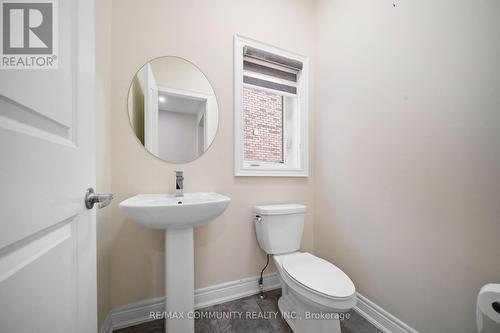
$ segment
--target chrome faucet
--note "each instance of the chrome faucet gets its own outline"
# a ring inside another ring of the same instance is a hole
[[[176,177],[175,192],[175,196],[178,197],[182,197],[183,195],[183,182],[184,178],[183,175],[183,171],[175,171]]]

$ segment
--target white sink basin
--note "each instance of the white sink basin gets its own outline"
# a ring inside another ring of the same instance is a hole
[[[184,319],[167,318],[165,322],[166,332],[194,333],[194,320],[192,315],[194,310],[194,250],[193,227],[206,224],[224,212],[231,199],[218,193],[187,193],[180,197],[176,197],[171,194],[140,194],[123,201],[118,205],[124,215],[135,222],[144,226],[155,229],[164,229],[165,235],[165,251],[166,307],[167,313],[178,313],[184,315]]]
[[[176,229],[187,228],[206,224],[221,214],[226,208],[230,202],[230,198],[217,193],[210,192],[206,193],[187,193],[182,197],[176,197],[171,194],[140,194],[125,200],[118,205],[124,215],[135,222],[144,226],[155,229]]]

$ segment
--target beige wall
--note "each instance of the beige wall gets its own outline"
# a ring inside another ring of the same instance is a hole
[[[324,0],[317,5],[316,127],[315,253],[334,262],[349,274],[360,292],[421,332],[475,333],[475,303],[478,290],[486,282],[500,282],[500,38],[500,1],[416,1]]]
[[[111,67],[111,185],[115,199],[109,210],[111,215],[105,237],[108,251],[106,289],[110,296],[104,307],[110,308],[164,294],[164,232],[145,229],[127,220],[119,213],[117,204],[122,200],[137,193],[160,192],[172,192],[174,185],[174,170],[185,170],[185,191],[217,191],[233,198],[228,210],[219,218],[206,226],[195,230],[195,277],[196,288],[257,275],[265,262],[265,258],[257,243],[252,222],[252,207],[257,204],[297,202],[306,204],[309,208],[302,248],[313,251],[313,178],[235,178],[233,167],[233,35],[237,33],[304,54],[312,56],[312,8],[308,1],[303,0],[213,1],[159,0],[154,1],[113,1],[112,12]],[[137,70],[148,60],[163,55],[174,55],[183,57],[197,65],[212,84],[218,100],[219,112],[219,131],[211,148],[198,160],[184,165],[168,164],[147,153],[137,140],[129,124],[127,112],[127,94],[130,83]],[[314,121],[314,109],[311,102],[311,134]]]

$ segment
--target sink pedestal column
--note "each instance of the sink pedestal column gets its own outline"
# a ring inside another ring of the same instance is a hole
[[[188,319],[188,315],[192,317],[194,309],[194,251],[193,228],[173,229],[168,229],[165,231],[166,289],[166,306],[167,316],[179,315],[183,315],[184,318],[175,319],[167,317],[165,321],[166,329],[166,333],[190,333],[194,332],[194,319]]]

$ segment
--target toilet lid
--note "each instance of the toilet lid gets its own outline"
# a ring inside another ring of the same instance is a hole
[[[295,253],[284,258],[283,267],[290,276],[298,282],[311,289],[318,292],[332,297],[343,298],[352,296],[355,292],[355,288],[353,283],[347,275],[339,268],[327,261],[317,257],[309,253]]]

